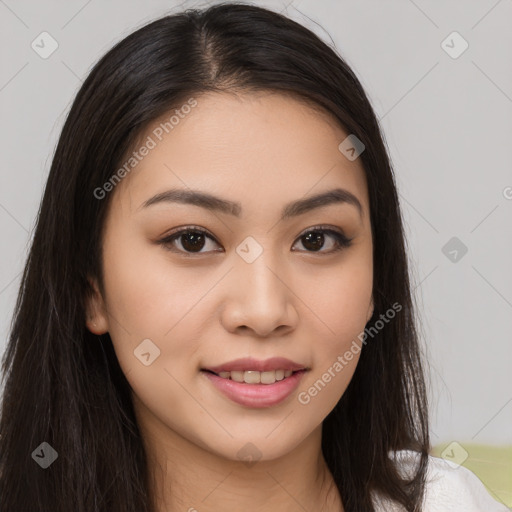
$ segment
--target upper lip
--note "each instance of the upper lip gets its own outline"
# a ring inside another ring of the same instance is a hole
[[[307,369],[306,365],[301,364],[282,357],[275,357],[264,360],[259,360],[252,358],[242,358],[231,361],[218,366],[211,366],[203,368],[204,370],[208,370],[214,373],[237,371],[261,371],[259,372],[278,370],[290,370],[295,371],[305,369]]]

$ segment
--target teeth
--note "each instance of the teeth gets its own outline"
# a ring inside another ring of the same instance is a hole
[[[240,383],[255,384],[261,383],[264,384],[272,384],[292,375],[293,371],[291,370],[276,370],[274,371],[267,371],[263,372],[255,371],[242,371],[222,372],[218,373],[220,377],[233,380]]]

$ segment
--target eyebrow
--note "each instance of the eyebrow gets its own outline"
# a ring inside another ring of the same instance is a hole
[[[146,208],[156,204],[164,202],[190,204],[204,208],[211,211],[216,211],[238,217],[240,217],[242,210],[241,203],[221,198],[202,191],[179,189],[171,189],[154,196],[145,201],[138,209]],[[348,204],[356,207],[361,217],[363,217],[363,208],[358,198],[350,192],[341,188],[337,188],[288,203],[283,209],[281,215],[281,220],[301,215],[307,212],[333,204]]]

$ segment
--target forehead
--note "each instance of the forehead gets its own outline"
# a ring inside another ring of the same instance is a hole
[[[138,152],[137,162],[116,187],[114,201],[123,203],[129,211],[135,212],[150,196],[172,188],[201,190],[233,199],[243,204],[242,217],[260,212],[262,203],[266,205],[276,203],[278,207],[292,200],[341,186],[358,197],[365,211],[369,209],[365,173],[359,158],[350,162],[337,147],[348,135],[331,115],[314,108],[290,96],[268,92],[242,94],[222,93],[210,93],[192,97],[191,108],[175,108],[149,125],[132,150]],[[142,157],[140,149],[145,146],[150,148]]]

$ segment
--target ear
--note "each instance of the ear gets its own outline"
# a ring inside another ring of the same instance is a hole
[[[98,287],[96,279],[88,278],[88,280],[93,291],[89,293],[86,299],[86,327],[91,333],[99,335],[108,332],[108,317],[107,317],[105,304]]]
[[[373,297],[372,295],[371,302],[369,308],[366,322],[368,322],[372,316],[374,311],[374,304]]]

